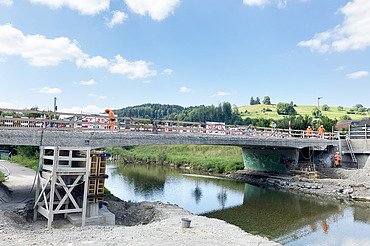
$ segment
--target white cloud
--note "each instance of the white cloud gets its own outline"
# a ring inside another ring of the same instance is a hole
[[[143,83],[148,84],[152,82],[151,80],[147,80],[143,81]]]
[[[156,70],[149,69],[150,63],[142,60],[130,62],[125,59],[120,55],[117,55],[111,64],[105,57],[97,56],[91,57],[79,48],[76,41],[71,41],[66,37],[60,37],[52,39],[49,39],[41,35],[25,35],[19,30],[15,28],[10,24],[6,24],[0,27],[0,55],[17,55],[26,59],[30,65],[37,66],[46,66],[57,65],[64,61],[73,61],[78,67],[87,68],[99,68],[104,67],[109,68],[109,72],[124,74],[130,79],[146,78],[157,74]]]
[[[94,79],[89,79],[91,80],[82,81],[84,80],[80,81],[80,85],[82,85],[87,86],[96,84],[96,80],[95,82]]]
[[[162,74],[165,75],[169,76],[170,75],[174,72],[172,71],[174,70],[167,68],[163,70]]]
[[[67,37],[61,37],[52,39],[48,39],[44,36],[40,35],[29,35],[25,36],[21,31],[8,24],[0,26],[0,54],[11,55],[19,55],[28,60],[28,63],[34,66],[39,66],[56,65],[65,60],[74,60],[80,57],[84,57],[85,55],[75,42],[71,42]]]
[[[127,14],[123,13],[125,12],[119,11],[114,11],[112,12],[113,14],[112,19],[108,22],[105,24],[109,27],[112,28],[116,25],[118,24],[122,24],[124,20],[126,20],[128,18]]]
[[[95,105],[88,105],[83,107],[75,106],[70,108],[66,108],[58,109],[59,112],[68,113],[76,113],[81,114],[79,113],[88,114],[96,114],[104,112],[104,109],[99,107]]]
[[[229,96],[232,94],[230,92],[220,91],[217,92],[211,96],[215,97],[220,97]]]
[[[151,70],[150,71],[149,66],[151,64],[141,60],[137,61],[130,62],[125,59],[121,56],[117,55],[114,62],[109,69],[112,73],[116,73],[128,75],[128,78],[132,80],[136,79],[149,77],[154,76],[157,74],[156,70]]]
[[[149,0],[125,0],[126,3],[131,10],[136,13],[142,15],[148,15],[153,19],[157,21],[160,21],[168,17],[171,13],[173,14],[175,8],[179,5],[180,1],[181,0],[155,0],[157,1]]]
[[[370,46],[370,1],[366,0],[353,0],[339,10],[345,17],[343,23],[331,29],[321,33],[315,34],[313,38],[311,39],[299,42],[298,46],[310,48],[311,51],[316,51],[324,53],[331,51],[341,52],[349,50],[356,50],[363,49]]]
[[[184,93],[188,93],[192,90],[190,88],[183,86],[179,88],[179,92]]]
[[[0,108],[5,108],[14,109],[16,106],[12,103],[7,102],[3,101],[0,101]]]
[[[0,0],[0,5],[11,6],[13,4],[13,0]]]
[[[66,6],[72,9],[72,10],[76,10],[80,12],[81,14],[90,15],[94,15],[102,11],[109,9],[110,0],[30,0],[30,2],[35,3],[46,5],[53,9],[60,8],[64,6]]]
[[[250,6],[256,6],[263,7],[270,4],[276,5],[279,8],[285,8],[287,4],[287,0],[243,0],[243,4]]]
[[[61,94],[62,92],[62,90],[58,88],[44,87],[39,90],[38,91],[39,93],[50,94],[56,95],[57,94]]]
[[[345,70],[343,69],[346,67],[343,66],[339,66],[334,70],[339,71]]]
[[[85,57],[77,60],[76,63],[77,66],[85,68],[93,68],[108,67],[109,63],[107,59],[100,56],[95,56],[93,57]]]
[[[90,92],[89,96],[92,97],[103,100],[107,98],[107,96],[98,95],[91,93]]]
[[[363,78],[369,76],[369,72],[367,71],[356,71],[358,72],[354,72],[346,75],[348,79],[356,79]]]

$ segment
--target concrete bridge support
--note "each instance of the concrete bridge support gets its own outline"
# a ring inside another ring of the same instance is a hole
[[[294,169],[298,167],[299,153],[298,149],[289,148],[285,149],[279,148],[264,148],[242,147],[242,153],[244,162],[244,166],[246,170],[266,172],[280,173],[284,173],[290,170]]]

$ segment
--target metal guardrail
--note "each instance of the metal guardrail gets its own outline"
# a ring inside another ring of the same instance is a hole
[[[211,127],[208,126],[206,122],[191,122],[164,120],[157,120],[141,118],[121,117],[110,117],[106,115],[94,114],[81,114],[45,111],[26,110],[10,109],[0,108],[0,112],[4,112],[11,113],[11,116],[7,115],[0,116],[0,129],[11,129],[34,130],[45,129],[71,131],[83,131],[87,130],[92,131],[109,130],[109,120],[115,119],[115,127],[114,131],[135,132],[161,133],[172,134],[198,134],[221,135],[231,135],[252,136],[268,138],[314,138],[336,140],[340,138],[339,132],[326,132],[320,135],[316,130],[309,134],[304,130],[285,129],[247,126],[227,126],[222,124]]]

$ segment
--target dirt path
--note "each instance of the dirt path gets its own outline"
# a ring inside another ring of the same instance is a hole
[[[109,201],[108,207],[119,217],[120,224],[139,224],[135,226],[124,226],[120,225],[104,227],[98,226],[74,227],[63,219],[56,220],[51,230],[46,230],[46,220],[39,220],[32,223],[25,220],[26,202],[18,202],[33,197],[29,192],[33,182],[34,171],[8,162],[2,162],[9,170],[11,174],[5,184],[13,191],[10,197],[0,188],[0,192],[8,202],[0,202],[0,245],[92,245],[96,246],[101,245],[187,245],[191,246],[198,245],[253,245],[266,246],[279,244],[270,241],[266,238],[255,236],[245,232],[239,228],[223,221],[194,215],[177,206],[168,204],[146,202],[138,204],[114,200]],[[185,217],[192,221],[190,228],[182,228],[180,220]]]

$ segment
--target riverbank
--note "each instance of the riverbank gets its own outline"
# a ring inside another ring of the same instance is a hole
[[[113,147],[115,148],[107,148],[107,151],[117,158],[119,163],[132,164],[142,164],[159,165],[184,168],[205,171],[215,173],[223,173],[243,169],[244,165],[242,157],[241,148],[230,146],[190,145],[159,145],[155,146],[139,146],[127,148]]]
[[[252,172],[245,170],[236,171],[226,176],[237,181],[249,183],[254,185],[297,193],[301,193],[328,198],[352,201],[365,202],[370,205],[370,170],[366,169],[357,169],[351,170],[339,168],[338,169],[330,168],[323,168],[319,170],[321,178],[315,179],[309,179],[304,177],[287,175],[275,175],[263,173]]]
[[[201,216],[194,215],[175,205],[152,202],[135,203],[122,201],[113,197],[107,200],[107,206],[116,216],[118,226],[96,226],[74,227],[64,219],[58,219],[53,222],[53,229],[46,230],[46,220],[41,218],[35,222],[29,222],[33,202],[30,198],[33,194],[29,192],[32,182],[34,171],[15,164],[3,161],[3,164],[13,170],[5,184],[12,182],[10,187],[13,191],[10,196],[5,190],[0,188],[0,225],[1,245],[79,245],[83,244],[92,245],[207,245],[259,245],[280,245],[265,238],[249,234],[237,227],[217,219],[211,219]],[[191,228],[181,228],[181,220],[185,217],[191,220]],[[22,200],[20,194],[27,194]],[[16,173],[17,168],[24,171]],[[134,226],[121,226],[123,225],[136,225]],[[16,182],[12,181],[16,177]]]

